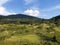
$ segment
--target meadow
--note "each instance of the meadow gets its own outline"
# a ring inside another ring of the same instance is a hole
[[[60,45],[60,16],[57,16],[50,19],[43,19],[35,17],[25,15],[21,14],[15,14],[17,15],[4,16],[0,16],[0,45]]]
[[[0,24],[0,45],[60,45],[60,29],[59,31],[60,27],[60,26],[55,26],[57,25],[50,23],[52,24],[43,23],[38,25],[36,24],[31,24],[33,25],[29,24]]]

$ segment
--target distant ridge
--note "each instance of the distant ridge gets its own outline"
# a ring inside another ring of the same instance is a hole
[[[45,22],[48,23],[46,22],[56,23],[60,23],[60,22],[58,22],[60,19],[60,15],[53,17],[49,19],[44,19],[40,18],[27,15],[23,14],[11,14],[13,15],[4,16],[0,15],[0,20],[1,24],[3,22],[7,23],[5,22],[9,23],[8,22],[16,23],[14,22],[18,22],[31,23],[41,23]]]
[[[1,17],[12,18],[27,18],[25,17],[33,18],[37,18],[39,17],[29,16],[31,15],[19,14],[12,14],[7,16],[1,15],[0,14],[0,19]],[[59,19],[60,17],[60,15],[50,18],[51,19],[56,18],[54,19]],[[40,17],[40,19],[41,19],[41,18]],[[42,17],[42,19],[43,19],[43,18]]]
[[[31,19],[32,18],[37,18],[37,17],[27,15],[23,14],[14,14],[6,16],[0,15],[0,19],[1,17],[8,18],[27,18],[27,17]],[[38,18],[38,19],[39,19],[40,18]]]
[[[4,16],[0,15],[0,22],[6,22],[4,23],[8,22],[6,23],[10,22],[14,22],[13,23],[17,22],[21,22],[24,23],[22,22],[27,23],[35,23],[40,21],[41,20],[43,19],[35,17],[22,14],[14,14],[16,15],[12,15]]]
[[[59,15],[57,16],[56,16],[50,19],[49,21],[55,24],[60,25],[60,15]]]

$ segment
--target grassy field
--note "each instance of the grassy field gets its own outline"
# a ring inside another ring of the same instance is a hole
[[[0,45],[60,45],[60,26],[56,26],[55,24],[48,24],[45,23],[37,25],[33,24],[34,25],[26,24],[0,24]]]

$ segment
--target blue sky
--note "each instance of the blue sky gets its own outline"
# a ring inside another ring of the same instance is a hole
[[[20,14],[18,13],[23,14],[25,14],[37,17],[42,18],[50,18],[55,16],[60,15],[60,0],[0,0],[0,15],[5,15],[16,14]]]

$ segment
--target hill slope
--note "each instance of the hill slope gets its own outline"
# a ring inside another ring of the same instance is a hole
[[[56,16],[50,19],[50,23],[51,22],[55,24],[60,26],[60,15]]]
[[[60,16],[57,16],[50,19],[42,19],[35,17],[25,15],[21,14],[16,14],[16,15],[2,16],[0,16],[0,45],[60,45],[60,24],[59,26],[60,22]]]
[[[13,22],[11,23],[17,23],[18,21],[18,23],[22,22],[23,23],[35,23],[40,21],[42,19],[35,17],[34,17],[22,14],[17,14],[15,15],[4,16],[0,16],[0,22],[6,22],[4,23],[11,22],[9,23]]]

